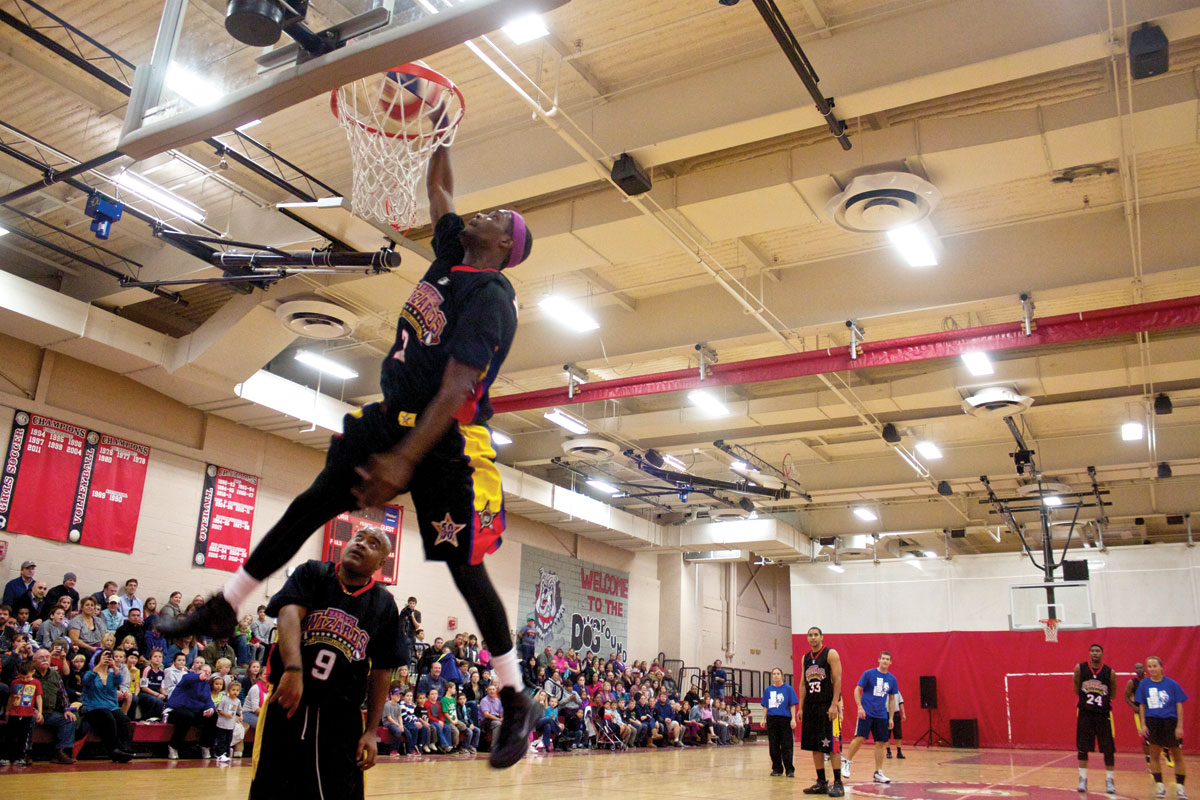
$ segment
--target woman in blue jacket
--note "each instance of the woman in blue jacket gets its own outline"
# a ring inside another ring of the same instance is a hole
[[[83,675],[82,706],[83,717],[100,739],[114,762],[125,763],[132,759],[130,744],[130,720],[120,708],[118,701],[118,689],[119,681],[112,650],[102,650],[95,667]]]

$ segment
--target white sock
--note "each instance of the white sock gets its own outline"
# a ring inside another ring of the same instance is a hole
[[[1107,780],[1114,780],[1114,769],[1107,769],[1107,767],[1105,771]]]
[[[503,686],[511,687],[518,692],[523,691],[525,687],[518,662],[515,648],[498,655],[493,654],[491,664]]]
[[[245,602],[249,595],[261,585],[261,581],[250,576],[243,567],[238,569],[233,576],[229,578],[222,591],[223,595],[235,611]]]
[[[1087,767],[1079,767],[1078,770],[1080,778],[1086,780],[1087,776]]]

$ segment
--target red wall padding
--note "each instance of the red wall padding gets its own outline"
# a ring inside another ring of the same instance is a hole
[[[1132,672],[1133,664],[1155,654],[1164,660],[1167,675],[1177,680],[1192,699],[1184,705],[1185,751],[1200,752],[1200,627],[1169,627],[1165,628],[1116,628],[1059,632],[1058,644],[1046,643],[1041,632],[971,631],[916,633],[846,634],[826,633],[825,644],[839,651],[843,666],[843,693],[848,741],[855,712],[854,687],[863,671],[876,666],[880,650],[891,650],[908,717],[904,741],[911,742],[928,728],[928,712],[920,707],[919,675],[937,675],[939,706],[933,716],[935,730],[949,739],[949,719],[977,718],[981,747],[1074,749],[1076,699],[1070,674],[1077,663],[1088,660],[1088,646],[1095,641],[1105,647],[1106,661],[1118,673]],[[1119,696],[1114,702],[1118,751],[1140,750],[1131,710],[1122,699],[1127,676],[1118,675]],[[808,645],[804,635],[793,635],[793,656],[797,674]],[[1060,677],[1035,673],[1069,673]]]

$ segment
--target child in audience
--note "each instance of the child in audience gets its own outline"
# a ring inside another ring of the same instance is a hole
[[[429,729],[425,721],[420,717],[415,706],[412,689],[403,690],[401,702],[399,706],[400,715],[399,719],[404,730],[404,741],[406,742],[408,755],[416,755],[429,752]]]
[[[216,709],[216,728],[213,748],[218,764],[227,764],[231,762],[230,749],[233,743],[234,732],[240,716],[240,704],[238,700],[241,684],[236,681],[232,681],[223,695],[217,695],[216,690],[219,685],[223,686],[223,678],[214,675],[211,681],[214,691],[214,705]]]
[[[452,729],[447,723],[436,689],[430,689],[427,698],[425,705],[428,716],[428,721],[431,728],[431,740],[436,736],[440,752],[444,754],[452,751]]]
[[[35,665],[31,659],[25,659],[17,666],[17,675],[11,684],[7,707],[7,724],[5,725],[6,747],[0,759],[0,766],[6,766],[10,764],[28,766],[32,764],[27,748],[34,722],[42,717],[42,684],[33,674]]]

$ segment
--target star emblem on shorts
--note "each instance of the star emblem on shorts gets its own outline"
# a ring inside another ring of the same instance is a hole
[[[484,508],[477,512],[479,517],[480,529],[486,530],[491,528],[494,520],[495,514],[490,509],[490,501],[486,501]]]
[[[437,536],[434,543],[434,546],[445,543],[449,543],[452,547],[458,547],[457,533],[465,528],[466,524],[458,524],[451,517],[448,512],[443,521],[431,523],[436,532],[437,530]]]
[[[824,748],[828,748],[831,744],[831,740],[829,738],[825,738],[821,740],[822,745]]]

